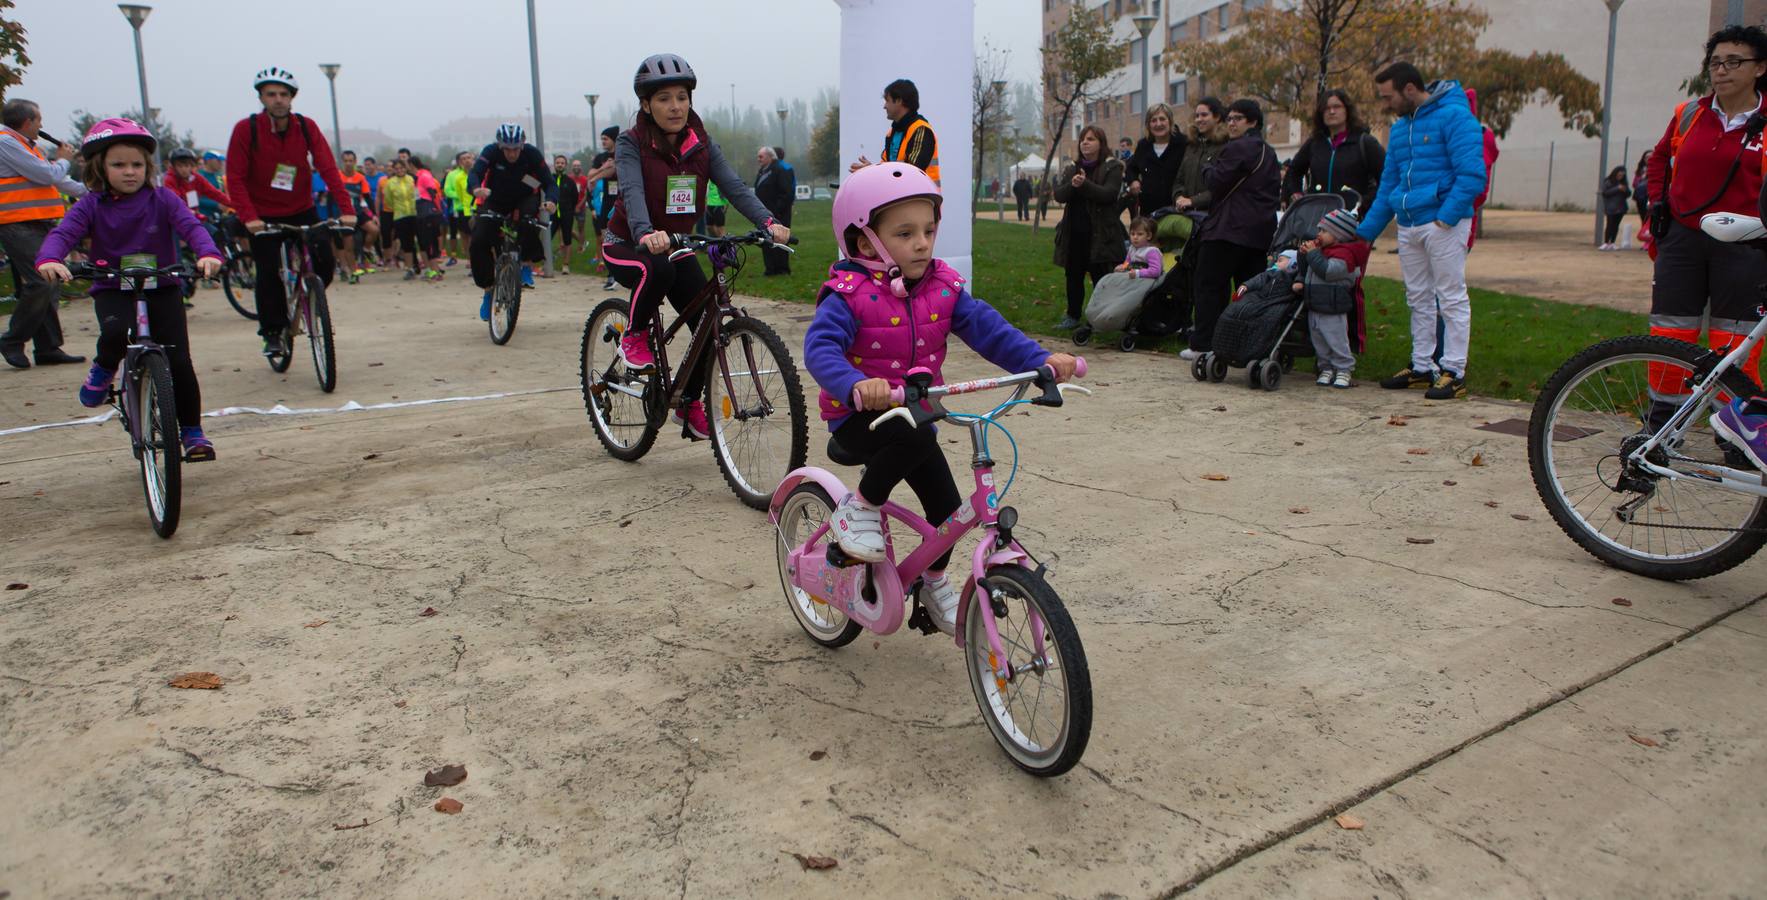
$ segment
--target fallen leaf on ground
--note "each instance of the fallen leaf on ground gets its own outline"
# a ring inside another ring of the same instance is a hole
[[[315,533],[313,530],[307,529],[297,529],[289,533],[293,536],[309,536]]]
[[[463,764],[451,764],[426,772],[423,783],[427,786],[451,786],[459,784],[467,778],[467,770]]]
[[[1306,442],[1302,441],[1295,441],[1293,446],[1304,446]]]
[[[232,621],[238,618],[237,614],[232,614],[225,616],[223,621]]]
[[[789,855],[793,856],[800,864],[804,870],[823,870],[835,868],[839,863],[833,858],[812,855],[808,856],[788,851]]]
[[[1634,734],[1629,734],[1628,737],[1634,742],[1642,746],[1654,748],[1660,746],[1659,742],[1651,738]]]
[[[1217,405],[1219,406],[1213,407],[1213,411],[1219,412],[1223,412],[1227,411],[1227,407],[1223,405]]]
[[[223,679],[214,673],[206,672],[190,672],[176,677],[167,684],[172,687],[182,689],[193,689],[212,690],[221,688],[224,683]]]
[[[1407,537],[1405,542],[1412,544],[1425,545],[1435,543],[1435,540],[1430,538],[1423,538]]]
[[[1408,423],[1408,417],[1403,415],[1391,415],[1386,423],[1391,426],[1406,426]]]
[[[1310,513],[1310,508],[1303,506],[1296,506],[1289,509],[1290,514],[1304,515]]]
[[[1458,482],[1451,480],[1446,480],[1442,482],[1444,486],[1457,486]]]
[[[407,708],[407,701],[403,700],[397,700],[392,704],[397,708]]]
[[[631,520],[622,520],[618,525],[619,528],[625,528],[631,525]]]
[[[1469,464],[1475,467],[1483,467],[1485,464],[1482,453],[1476,453]]]
[[[431,617],[437,615],[438,611],[432,607],[427,607],[418,614],[421,617]]]
[[[1202,480],[1207,480],[1217,482],[1224,482],[1229,480],[1229,476],[1221,473],[1207,473],[1200,476]]]
[[[380,367],[385,364],[382,362],[372,362],[368,364],[368,367]]]
[[[1531,516],[1525,514],[1513,513],[1510,518],[1520,521],[1531,521]]]
[[[379,458],[380,454],[378,453],[370,453],[363,456],[362,458],[364,461],[373,460]]]
[[[1614,605],[1625,607],[1630,607],[1634,604],[1629,599],[1622,597],[1615,597],[1610,602]]]
[[[333,824],[333,831],[353,830],[367,827],[372,823],[365,817],[360,823],[354,824]]]
[[[307,623],[302,627],[309,628],[315,628],[320,627],[328,623],[329,620],[317,620]]]
[[[1420,456],[1427,455],[1431,452],[1425,448],[1410,448],[1406,451],[1408,455]]]
[[[8,583],[5,589],[9,591],[25,590],[29,588],[29,585],[25,583]]]
[[[818,750],[810,752],[809,759],[812,761],[819,761],[823,759],[827,756],[827,752],[824,750]]]
[[[1365,826],[1365,822],[1357,817],[1346,813],[1335,816],[1334,820],[1340,827],[1346,830],[1363,830]]]
[[[1499,501],[1489,500],[1483,504],[1489,508],[1498,508],[1500,505]]]
[[[459,801],[452,798],[444,797],[437,801],[433,808],[438,812],[451,815],[461,812],[463,808],[463,804]]]
[[[877,650],[881,648],[881,642],[874,641],[873,646],[874,650]]]

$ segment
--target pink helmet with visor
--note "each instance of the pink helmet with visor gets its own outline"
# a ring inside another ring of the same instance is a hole
[[[885,274],[890,280],[892,292],[899,297],[906,297],[908,293],[900,268],[891,258],[872,226],[877,213],[884,208],[909,199],[922,198],[930,200],[934,207],[936,223],[941,212],[942,196],[938,185],[921,169],[903,162],[889,162],[864,167],[849,175],[836,194],[832,212],[832,223],[837,243],[844,257],[871,271]],[[864,236],[880,256],[876,260],[860,256],[855,231]]]
[[[83,138],[80,150],[84,159],[92,159],[103,153],[109,146],[120,141],[134,143],[144,147],[150,156],[156,152],[157,141],[151,133],[134,121],[124,118],[108,118],[95,123]]]

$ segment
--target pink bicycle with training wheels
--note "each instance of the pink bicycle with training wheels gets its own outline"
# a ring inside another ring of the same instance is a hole
[[[844,647],[864,630],[890,635],[906,623],[929,635],[938,631],[924,605],[924,575],[930,565],[977,527],[984,531],[962,590],[956,619],[955,644],[964,651],[970,684],[989,730],[1014,763],[1031,774],[1048,777],[1065,773],[1078,762],[1089,740],[1092,708],[1089,674],[1080,638],[1058,595],[1044,578],[1046,568],[1015,538],[1018,511],[999,503],[1013,481],[995,489],[995,462],[988,453],[988,429],[997,427],[1012,444],[1016,474],[1017,443],[996,418],[1015,405],[1062,406],[1064,391],[1087,389],[1058,382],[1052,367],[1037,371],[939,386],[925,368],[910,370],[904,386],[892,389],[893,408],[870,425],[871,429],[898,417],[915,427],[945,419],[966,424],[971,441],[975,493],[946,521],[936,526],[895,501],[883,504],[886,559],[869,565],[845,555],[828,527],[834,506],[851,491],[835,474],[817,467],[795,468],[774,491],[768,514],[777,531],[777,559],[782,586],[793,614],[811,639],[828,648]],[[939,401],[945,396],[1016,387],[1013,398],[982,416],[947,412]],[[920,536],[919,545],[900,562],[891,535],[892,524]],[[861,461],[831,438],[828,457],[837,464],[858,465]],[[1039,397],[1023,399],[1032,386],[1042,389]],[[1079,359],[1075,374],[1084,376],[1086,363]]]

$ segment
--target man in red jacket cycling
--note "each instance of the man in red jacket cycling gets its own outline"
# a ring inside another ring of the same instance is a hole
[[[231,136],[227,158],[228,196],[252,237],[251,246],[257,273],[255,297],[265,356],[285,355],[284,335],[288,326],[286,295],[279,264],[279,238],[259,235],[267,224],[311,225],[319,222],[311,189],[313,169],[317,169],[332,197],[350,196],[321,129],[290,109],[299,84],[291,72],[274,67],[260,71],[253,81],[264,110],[237,122]],[[336,267],[330,240],[311,243],[313,269],[329,287]],[[343,225],[355,226],[357,216],[348,213],[338,218]]]

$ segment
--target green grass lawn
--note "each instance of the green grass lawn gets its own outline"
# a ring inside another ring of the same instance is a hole
[[[1474,394],[1530,401],[1546,378],[1577,350],[1604,338],[1647,331],[1645,315],[1474,289],[1469,384]],[[1053,230],[999,222],[986,215],[974,222],[974,294],[999,309],[1008,319],[1030,333],[1048,336],[1051,347],[1069,346],[1054,327],[1065,311],[1063,274],[1052,262]],[[800,240],[790,276],[763,278],[758,251],[736,286],[740,293],[800,303],[812,303],[836,251],[830,227],[831,202],[799,202],[794,208],[794,233]],[[1404,367],[1410,361],[1409,313],[1401,283],[1388,279],[1367,279],[1369,350],[1358,359],[1359,379],[1370,382]],[[1184,345],[1173,338],[1151,343],[1154,352],[1174,353]],[[1101,346],[1097,341],[1083,352],[1097,356],[1117,353],[1113,339]],[[736,233],[753,226],[731,209],[729,227]]]

